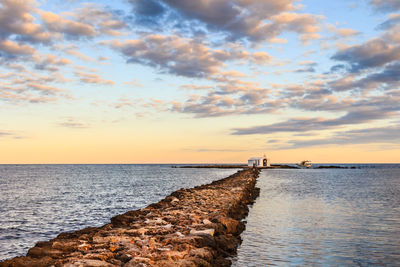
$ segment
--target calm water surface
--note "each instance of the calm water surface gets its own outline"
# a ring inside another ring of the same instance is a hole
[[[111,217],[129,210],[142,208],[163,198],[179,188],[186,188],[211,182],[228,176],[237,171],[233,169],[189,169],[173,168],[169,165],[0,165],[0,260],[26,254],[27,250],[38,241],[52,239],[61,232],[76,230],[89,226],[100,226],[108,222]]]
[[[234,266],[400,266],[400,165],[366,165],[359,169],[322,169],[286,170],[266,170],[261,173],[257,185],[261,190],[260,196],[250,210],[245,231],[242,235],[243,241],[237,255]]]

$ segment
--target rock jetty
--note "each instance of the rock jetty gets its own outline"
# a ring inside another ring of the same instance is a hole
[[[241,241],[240,234],[246,226],[242,220],[248,213],[247,205],[251,204],[260,192],[255,186],[259,171],[255,169],[241,170],[227,178],[209,184],[187,189],[180,189],[159,202],[139,210],[130,211],[112,218],[110,223],[98,228],[88,228],[73,232],[59,234],[56,238],[49,241],[39,242],[29,250],[26,256],[13,258],[0,263],[1,267],[14,266],[131,266],[231,266],[229,258],[236,253],[237,247]]]

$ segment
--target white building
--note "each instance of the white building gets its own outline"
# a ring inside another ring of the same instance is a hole
[[[270,161],[269,159],[265,157],[265,155],[262,157],[253,157],[249,159],[248,160],[248,166],[251,167],[255,166],[256,167],[270,167]]]

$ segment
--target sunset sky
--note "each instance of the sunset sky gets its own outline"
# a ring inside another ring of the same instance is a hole
[[[332,1],[310,0],[128,0],[106,1],[52,0],[0,0],[0,163],[245,163],[248,157],[266,155],[274,162],[298,162],[305,159],[320,163],[339,162],[400,162],[400,0],[340,0]]]

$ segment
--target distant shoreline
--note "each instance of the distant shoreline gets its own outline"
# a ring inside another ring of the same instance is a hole
[[[241,168],[243,169],[247,169],[252,168],[246,165],[230,165],[219,164],[215,165],[194,165],[176,166],[172,166],[172,168],[210,168],[229,169],[237,169]],[[259,169],[305,169],[294,165],[278,164],[271,164],[271,166],[267,167],[256,167]],[[342,166],[332,165],[329,165],[325,166],[319,166],[307,168],[310,169],[355,169],[358,167],[352,166]]]

